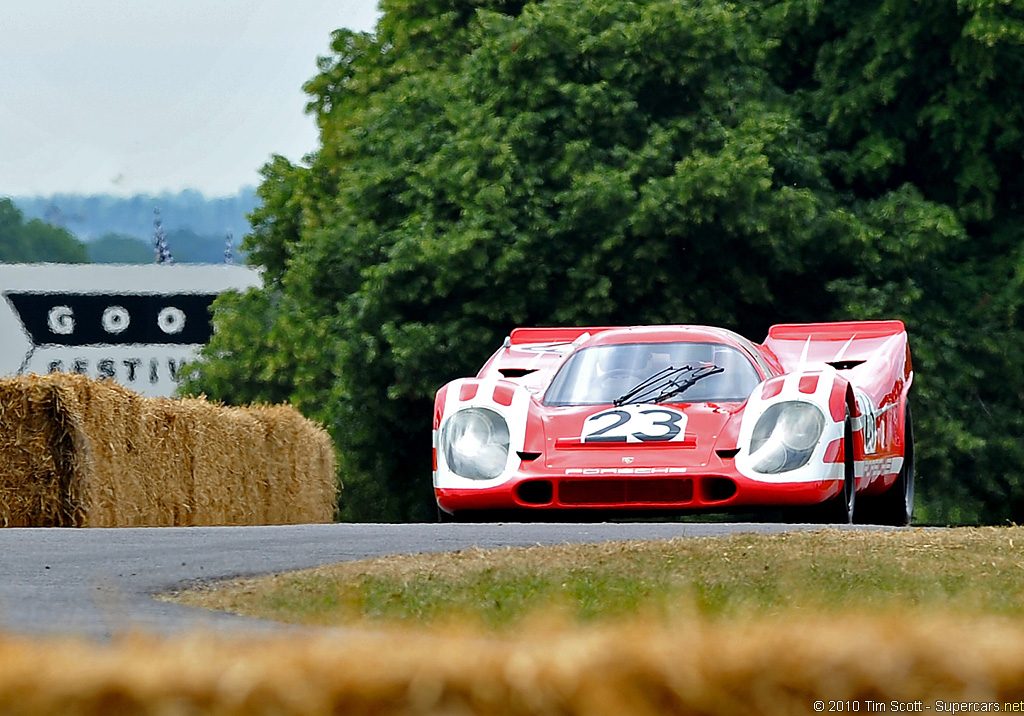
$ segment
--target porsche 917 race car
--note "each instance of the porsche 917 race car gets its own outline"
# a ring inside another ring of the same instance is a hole
[[[516,516],[541,519],[566,510],[582,516],[668,512],[745,512],[760,508],[780,510],[796,521],[830,523],[864,522],[895,525],[910,524],[914,494],[914,447],[908,393],[914,380],[907,333],[900,320],[774,325],[761,345],[726,329],[689,325],[515,329],[473,378],[456,379],[437,391],[433,420],[433,485],[441,519]]]

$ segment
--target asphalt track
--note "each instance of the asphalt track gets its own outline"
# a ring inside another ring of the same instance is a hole
[[[756,523],[639,523],[559,524],[343,524],[246,527],[75,529],[0,529],[0,632],[38,636],[79,636],[103,640],[131,631],[165,634],[207,629],[231,632],[287,628],[278,624],[201,610],[155,600],[151,595],[191,584],[241,576],[274,573],[385,555],[450,551],[478,547],[521,546],[726,535],[743,532],[771,533],[817,526]]]

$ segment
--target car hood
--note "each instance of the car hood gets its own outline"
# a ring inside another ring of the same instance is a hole
[[[735,427],[740,419],[743,405],[735,403],[723,404],[701,403],[697,404],[643,405],[626,407],[636,411],[653,411],[655,419],[665,420],[658,410],[681,412],[684,417],[679,421],[680,433],[672,441],[615,439],[616,435],[609,431],[601,435],[602,440],[584,439],[585,423],[589,420],[601,419],[609,426],[626,418],[613,415],[599,416],[621,410],[609,405],[592,406],[544,407],[542,415],[544,438],[544,459],[548,468],[559,469],[629,465],[637,467],[706,466],[720,442],[725,447],[735,448]],[[723,439],[723,434],[734,437]]]

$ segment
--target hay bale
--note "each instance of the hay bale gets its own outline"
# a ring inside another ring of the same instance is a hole
[[[0,524],[14,526],[147,526],[272,524],[332,521],[336,495],[336,480],[333,447],[325,431],[289,406],[228,407],[200,399],[144,398],[113,382],[97,382],[81,375],[53,374],[0,380]]]
[[[68,396],[58,393],[51,384],[29,377],[0,381],[0,523],[4,526],[78,526],[84,523],[83,496],[88,473],[87,452],[83,450],[84,438],[78,414],[67,408]]]
[[[217,420],[204,421],[201,436],[197,437],[201,457],[194,472],[196,509],[202,520],[272,524],[263,518],[267,510],[261,500],[275,500],[280,497],[267,488],[268,476],[280,459],[268,448],[262,426],[249,408],[245,410],[217,405]],[[291,521],[284,518],[277,523]]]
[[[292,521],[291,514],[333,514],[335,507],[334,487],[335,483],[333,451],[329,437],[322,428],[310,429],[308,422],[296,411],[284,405],[254,407],[251,414],[262,426],[267,447],[266,454],[273,457],[273,461],[264,461],[263,466],[268,470],[264,487],[278,498],[272,500],[268,495],[257,503],[267,507],[268,511],[262,518],[273,524]],[[329,475],[331,484],[326,483]]]

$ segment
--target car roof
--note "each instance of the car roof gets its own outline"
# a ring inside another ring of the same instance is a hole
[[[731,346],[748,354],[758,365],[759,372],[765,376],[781,373],[777,359],[761,346],[728,329],[699,325],[648,325],[621,327],[566,327],[516,328],[504,343],[479,370],[477,378],[501,378],[518,382],[536,389],[546,385],[561,365],[573,354],[587,347],[644,343],[652,344],[682,342],[708,343]]]
[[[579,347],[636,343],[697,342],[716,343],[745,348],[751,344],[748,340],[727,329],[698,325],[648,325],[605,329],[592,335]]]

